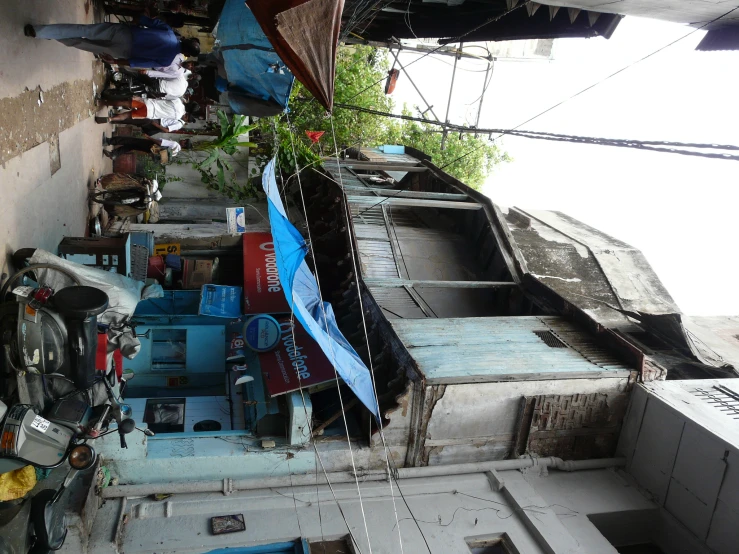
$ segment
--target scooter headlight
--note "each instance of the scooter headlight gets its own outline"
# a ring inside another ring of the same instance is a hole
[[[92,466],[95,461],[95,452],[88,444],[81,444],[72,449],[69,455],[68,460],[71,467],[78,470],[84,470]]]

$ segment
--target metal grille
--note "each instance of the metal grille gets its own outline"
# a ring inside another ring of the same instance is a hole
[[[131,244],[131,267],[132,271],[131,278],[138,281],[146,281],[147,267],[149,255],[149,249],[143,245]]]
[[[372,206],[369,208],[352,204],[350,204],[350,208],[355,224],[378,225],[385,226],[385,220],[380,206]],[[380,203],[382,199],[378,199],[378,204]]]
[[[552,348],[567,348],[567,345],[561,340],[551,331],[534,331],[534,335],[535,334],[548,346]]]
[[[697,388],[693,390],[693,394],[732,418],[733,419],[739,419],[739,394],[724,386],[720,385],[716,385],[709,389]]]

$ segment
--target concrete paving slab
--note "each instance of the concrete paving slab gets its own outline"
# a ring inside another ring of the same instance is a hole
[[[8,161],[0,171],[0,188],[2,199],[0,203],[0,259],[3,274],[8,272],[8,258],[14,249],[25,247],[38,247],[54,251],[63,236],[81,236],[85,234],[89,207],[87,197],[89,188],[100,175],[112,171],[111,161],[102,156],[101,139],[103,130],[110,132],[110,127],[96,124],[93,119],[88,119],[59,134],[60,167],[52,177],[50,163],[50,147],[46,142]]]

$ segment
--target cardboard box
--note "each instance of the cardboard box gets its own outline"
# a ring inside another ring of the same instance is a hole
[[[203,285],[212,283],[213,269],[213,260],[201,260],[185,259],[183,262],[183,289],[200,289]]]

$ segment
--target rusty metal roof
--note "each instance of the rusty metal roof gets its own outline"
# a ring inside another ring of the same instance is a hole
[[[389,322],[429,384],[439,384],[582,377],[627,376],[631,368],[624,364],[608,349],[599,346],[587,332],[558,316],[516,316],[509,317],[452,318],[442,319],[394,319]]]

